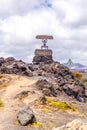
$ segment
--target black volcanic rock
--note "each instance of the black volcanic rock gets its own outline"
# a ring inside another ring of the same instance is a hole
[[[5,61],[3,57],[2,57],[0,57],[0,67]]]
[[[56,90],[57,89],[59,88],[58,84],[57,87],[53,85],[53,84],[49,82],[45,79],[46,80],[41,79],[43,80],[38,80],[36,83],[37,88],[42,91],[42,93],[46,96],[56,96],[57,95]]]
[[[38,81],[36,85],[37,86],[39,87],[37,88],[41,90],[43,94],[50,96],[56,96],[60,93],[58,92],[65,92],[68,96],[72,96],[78,100],[79,98],[80,100],[82,96],[83,98],[85,94],[85,89],[84,85],[79,82],[73,75],[68,68],[58,62],[54,62],[51,64],[47,64],[41,65],[39,71],[41,72],[40,74],[41,76],[45,76],[47,80],[49,78],[50,78],[50,82],[46,80],[47,81],[42,80]]]
[[[22,61],[18,61],[11,57],[4,59],[4,62],[1,62],[0,71],[1,73],[12,74],[17,74],[29,76],[33,76],[33,74],[31,70],[29,69],[27,64]]]
[[[53,62],[52,56],[34,56],[33,61],[34,64],[40,64],[38,63],[42,62],[46,64],[47,63],[48,64]]]
[[[16,74],[30,76],[36,76],[36,79],[40,75],[42,80],[39,80],[36,84],[37,88],[42,91],[43,94],[49,96],[56,96],[62,93],[63,92],[69,96],[71,96],[75,98],[80,101],[83,101],[83,97],[86,96],[87,96],[87,94],[85,94],[85,89],[84,85],[79,82],[73,75],[69,69],[69,68],[66,67],[58,62],[51,62],[53,63],[48,62],[45,63],[44,58],[43,60],[44,62],[38,62],[38,64],[27,64],[24,62],[20,60],[21,61],[18,61],[15,59],[11,57],[6,59],[1,58],[0,63],[0,71],[1,73],[12,74]]]
[[[9,62],[13,61],[14,63],[15,59],[14,57],[9,57],[5,59],[5,62]]]

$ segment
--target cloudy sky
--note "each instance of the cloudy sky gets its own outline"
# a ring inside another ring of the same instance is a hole
[[[53,49],[53,58],[56,60],[62,62],[60,63],[66,62],[70,58],[75,62],[79,62],[83,64],[87,65],[87,0],[0,0],[0,57],[7,57],[12,56],[16,58],[17,59],[21,59],[27,62],[31,62],[34,54],[34,50],[37,48],[40,48],[41,44],[41,41],[36,39],[35,38],[36,35],[41,34],[53,35],[54,39],[55,40],[48,41],[48,46]]]

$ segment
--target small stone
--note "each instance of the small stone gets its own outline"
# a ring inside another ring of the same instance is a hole
[[[84,102],[84,99],[82,97],[78,96],[75,98],[80,102]]]
[[[23,91],[19,93],[13,98],[17,99],[15,98],[21,98],[22,96],[26,96],[25,97],[29,95],[27,94],[31,91]]]
[[[43,97],[40,97],[41,104],[44,105],[46,104],[46,100],[45,96],[41,96]]]

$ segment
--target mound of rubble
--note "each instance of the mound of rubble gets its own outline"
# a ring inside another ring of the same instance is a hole
[[[42,76],[46,78],[44,79],[40,79],[42,80],[37,81],[36,85],[39,90],[41,90],[44,95],[49,96],[56,96],[63,92],[69,96],[72,96],[78,100],[82,102],[83,101],[83,97],[86,96],[85,93],[85,88],[83,84],[78,81],[76,77],[73,76],[73,75],[68,68],[58,62],[54,62],[51,64],[46,64],[40,65],[37,74],[38,72],[38,75],[42,77]]]
[[[63,91],[66,95],[71,96],[78,100],[82,102],[84,101],[84,97],[87,97],[87,95],[85,93],[85,86],[76,79],[73,75],[68,68],[58,62],[47,63],[41,62],[38,65],[33,63],[34,64],[27,64],[24,62],[20,60],[19,61],[11,57],[5,59],[1,57],[0,60],[0,71],[1,73],[12,74],[16,74],[30,76],[39,77],[38,82],[37,80],[36,87],[40,90],[41,90],[44,95],[49,96],[58,96],[58,95],[63,93]]]

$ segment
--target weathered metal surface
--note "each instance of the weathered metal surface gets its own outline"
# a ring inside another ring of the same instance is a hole
[[[52,50],[51,49],[49,50],[42,49],[44,50],[40,49],[36,49],[35,51],[35,55],[38,56],[52,56]]]
[[[38,35],[37,34],[36,39],[48,39],[52,40],[53,38],[53,36],[47,35]]]

